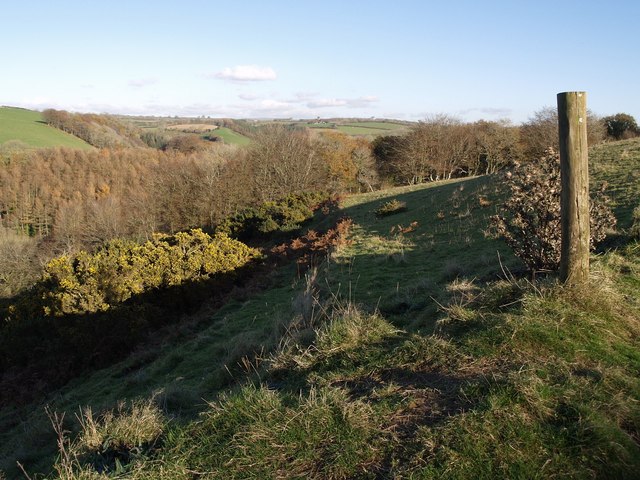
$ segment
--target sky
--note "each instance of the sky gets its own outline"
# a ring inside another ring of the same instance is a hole
[[[230,1],[164,0],[20,1],[0,0],[0,104],[36,109],[55,108],[79,112],[248,118],[372,117],[418,120],[445,113],[465,121],[509,119],[518,125],[543,107],[556,105],[557,92],[586,90],[589,109],[600,116],[624,112],[640,119],[640,60],[639,47],[640,2],[636,0],[601,1],[529,0],[494,1],[368,0],[240,0]]]

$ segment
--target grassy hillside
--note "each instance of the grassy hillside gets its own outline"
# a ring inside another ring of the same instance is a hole
[[[362,121],[360,122],[352,122],[339,125],[336,127],[344,133],[352,135],[369,135],[374,136],[406,133],[408,129],[406,125],[390,122],[368,121]]]
[[[240,146],[248,145],[252,141],[247,137],[226,127],[221,127],[212,132],[212,135],[219,137],[227,144],[236,145],[242,145]]]
[[[158,335],[158,339],[118,364],[76,381],[35,405],[0,412],[0,466],[11,478],[18,475],[14,460],[18,458],[29,472],[48,471],[55,458],[56,438],[43,407],[67,414],[64,424],[75,440],[64,448],[70,455],[57,464],[59,471],[84,469],[87,478],[173,478],[637,478],[640,467],[640,244],[622,235],[615,250],[593,256],[593,284],[579,292],[559,286],[553,277],[530,282],[504,244],[485,235],[488,219],[499,203],[498,181],[481,177],[395,189],[348,197],[341,211],[356,221],[351,240],[318,269],[302,273],[293,265],[273,271],[263,279],[268,288],[259,292],[241,291],[220,310],[208,306]],[[608,180],[622,228],[629,227],[632,209],[639,204],[637,173],[640,169],[640,141],[627,141],[602,146],[592,152],[593,183]],[[404,210],[382,218],[374,214],[380,205],[392,199],[407,203]],[[79,407],[91,406],[93,414],[80,414]],[[313,226],[323,229],[331,220],[325,218]],[[98,415],[115,408],[114,415]]]
[[[392,122],[393,121],[370,121],[364,120],[352,122],[345,120],[335,120],[333,121],[324,121],[309,123],[300,122],[301,125],[318,130],[338,130],[348,135],[361,136],[366,136],[375,137],[381,135],[405,134],[408,130],[408,124]]]
[[[19,108],[7,107],[0,107],[0,145],[8,141],[16,140],[32,147],[51,147],[62,146],[72,148],[88,149],[92,147],[87,143],[76,137],[49,126],[42,122],[42,117],[40,112],[33,111]]]

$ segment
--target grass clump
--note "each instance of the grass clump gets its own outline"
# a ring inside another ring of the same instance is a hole
[[[156,442],[164,430],[164,419],[158,407],[151,401],[138,401],[128,405],[122,402],[118,405],[117,410],[109,410],[96,419],[90,407],[85,409],[79,419],[82,429],[78,442],[82,449],[95,455],[103,457],[128,455]]]
[[[272,359],[272,369],[276,371],[297,370],[307,370],[316,365],[323,365],[325,369],[333,364],[355,359],[363,354],[372,353],[375,349],[375,345],[395,337],[400,332],[383,318],[377,314],[371,315],[364,312],[351,304],[346,304],[330,309],[329,317],[324,319],[323,323],[314,330],[315,341],[309,346],[297,344],[289,345],[285,343],[283,348]]]
[[[392,215],[403,212],[407,210],[407,206],[406,202],[396,199],[392,199],[382,204],[376,208],[375,213],[377,217],[383,217]]]
[[[128,405],[123,402],[119,403],[116,410],[109,410],[96,418],[89,407],[76,416],[80,425],[80,432],[74,440],[68,439],[68,433],[63,426],[64,416],[48,410],[48,414],[58,438],[58,460],[53,467],[59,478],[71,480],[101,478],[108,478],[111,474],[121,475],[133,469],[137,462],[145,462],[152,454],[165,430],[165,419],[153,400],[137,400]]]
[[[361,472],[366,472],[380,454],[380,440],[375,426],[378,422],[371,408],[362,402],[353,402],[342,392],[336,389],[313,389],[304,395],[291,395],[259,387],[247,386],[236,393],[223,396],[219,401],[210,404],[199,420],[180,433],[166,449],[168,457],[163,458],[177,469],[170,475],[174,478],[188,478],[189,472],[207,472],[206,478],[350,478]]]

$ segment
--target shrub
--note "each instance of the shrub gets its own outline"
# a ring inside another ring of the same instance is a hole
[[[549,270],[557,270],[560,260],[561,234],[560,192],[561,188],[559,156],[552,148],[538,161],[516,166],[513,170],[506,173],[505,180],[509,196],[500,209],[499,214],[491,218],[492,230],[499,236],[503,237],[514,252],[532,271]],[[616,220],[606,203],[603,186],[591,199],[590,208],[591,249],[598,242],[605,238],[607,228],[615,226]]]
[[[375,211],[376,216],[381,217],[387,216],[399,213],[407,210],[406,202],[394,199],[381,204]]]
[[[617,140],[625,138],[630,138],[640,134],[640,130],[634,117],[625,113],[620,113],[602,118],[602,122],[606,130],[608,136]]]
[[[290,232],[298,230],[304,222],[312,218],[314,212],[327,198],[326,194],[311,192],[306,192],[295,194],[291,194],[275,202],[266,202],[256,207],[251,207],[243,210],[221,222],[215,230],[243,241],[265,239],[277,232]]]
[[[91,313],[105,310],[134,296],[158,288],[165,288],[205,279],[215,274],[230,272],[244,265],[258,255],[257,251],[221,233],[216,234],[213,238],[198,228],[187,232],[182,232],[171,235],[158,234],[143,244],[118,239],[108,242],[94,254],[82,251],[72,257],[64,255],[53,259],[45,267],[43,276],[36,288],[42,303],[43,312],[48,315],[58,316],[71,313]]]

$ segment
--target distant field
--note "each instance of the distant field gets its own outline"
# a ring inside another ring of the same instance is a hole
[[[228,128],[224,127],[220,127],[215,130],[214,135],[221,138],[227,144],[238,145],[242,146],[250,144],[251,140],[247,137],[236,132]]]
[[[323,122],[309,123],[304,126],[319,130],[326,129],[337,130],[349,135],[366,136],[374,136],[394,134],[401,134],[407,131],[409,126],[399,123],[380,121],[359,121],[355,122]]]
[[[0,144],[10,141],[15,140],[19,141],[31,147],[52,147],[61,146],[73,148],[86,149],[92,148],[89,144],[78,138],[49,126],[42,122],[42,116],[40,112],[11,107],[0,107]]]
[[[391,122],[377,121],[365,121],[361,122],[350,122],[345,124],[345,126],[356,127],[360,127],[369,129],[390,130],[394,130],[405,129],[408,127],[403,124]]]
[[[190,124],[182,124],[172,125],[165,127],[169,130],[173,130],[187,132],[196,132],[201,133],[216,130],[218,126],[210,124]]]
[[[352,122],[337,126],[339,130],[351,135],[372,135],[376,136],[380,135],[401,134],[405,133],[410,128],[406,125],[392,122],[378,121],[365,121],[361,122]]]
[[[333,129],[337,126],[333,123],[319,122],[315,123],[308,123],[305,125],[307,128],[316,129]]]

